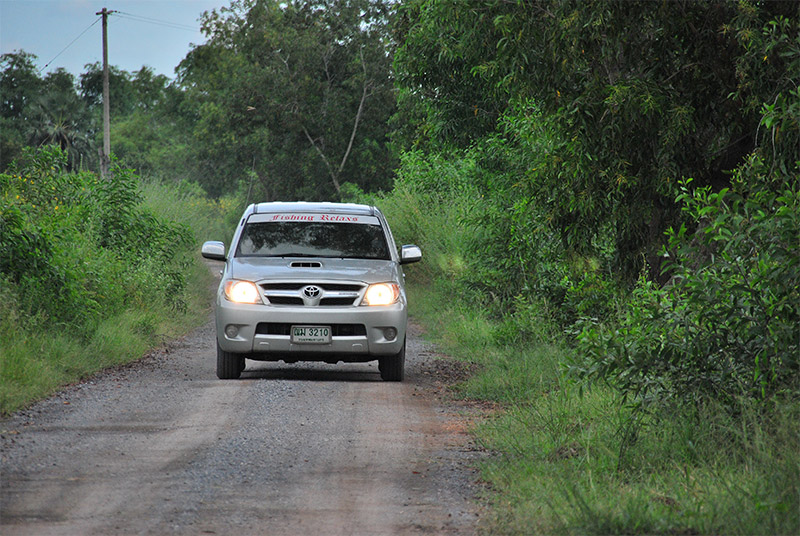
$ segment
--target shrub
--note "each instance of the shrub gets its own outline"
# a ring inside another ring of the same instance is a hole
[[[741,399],[765,401],[780,393],[796,397],[800,392],[800,238],[800,189],[787,181],[784,190],[777,192],[758,184],[766,174],[760,161],[756,158],[737,172],[733,189],[712,193],[707,187],[690,192],[689,181],[682,182],[678,200],[698,229],[690,234],[685,226],[668,232],[671,282],[663,288],[643,279],[636,288],[627,314],[618,328],[612,330],[592,322],[585,326],[580,336],[580,346],[588,359],[574,368],[581,376],[606,380],[641,404],[701,404],[703,400],[715,399],[732,408]]]
[[[114,167],[112,180],[101,180],[92,173],[67,172],[66,156],[58,147],[26,148],[22,158],[11,166],[8,174],[0,174],[0,274],[7,283],[15,286],[20,311],[33,321],[60,325],[88,336],[103,314],[107,316],[119,312],[133,301],[146,302],[156,299],[180,310],[185,282],[181,274],[185,267],[185,253],[194,242],[188,227],[161,220],[142,208],[138,178],[131,171]]]

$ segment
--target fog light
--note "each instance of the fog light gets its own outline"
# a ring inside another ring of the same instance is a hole
[[[385,328],[384,331],[384,335],[385,339],[390,340],[394,340],[397,336],[397,330],[394,328]]]
[[[239,332],[239,327],[235,325],[228,325],[225,329],[225,333],[227,337],[232,339],[237,337],[237,336]]]

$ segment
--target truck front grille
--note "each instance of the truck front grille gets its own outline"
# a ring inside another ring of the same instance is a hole
[[[265,282],[260,284],[263,295],[269,304],[277,306],[352,306],[359,304],[365,290],[365,285],[360,283],[317,282]],[[312,292],[314,288],[318,289],[318,293]]]

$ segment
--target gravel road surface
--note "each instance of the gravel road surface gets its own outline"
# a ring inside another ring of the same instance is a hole
[[[3,535],[154,534],[268,534],[273,535],[442,534],[473,534],[477,519],[475,462],[481,455],[466,432],[470,419],[469,411],[445,400],[443,383],[452,365],[437,359],[412,331],[407,354],[407,380],[402,383],[381,382],[376,363],[327,365],[304,363],[289,365],[249,361],[240,381],[216,380],[214,333],[211,321],[206,326],[133,364],[101,374],[0,422],[1,479],[0,484],[0,531]]]

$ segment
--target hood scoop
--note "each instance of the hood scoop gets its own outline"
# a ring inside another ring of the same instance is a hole
[[[318,261],[294,261],[290,263],[290,268],[322,268],[322,263]]]

